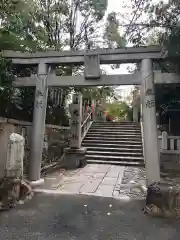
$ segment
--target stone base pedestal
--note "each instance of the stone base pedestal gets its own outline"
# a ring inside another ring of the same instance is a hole
[[[20,204],[24,204],[24,202],[31,199],[33,195],[33,193],[31,187],[28,182],[24,181],[24,180],[8,177],[4,177],[0,184],[0,211],[3,211],[8,210],[15,207]]]
[[[146,206],[144,208],[144,213],[148,214],[148,215],[156,217],[175,218],[179,218],[180,216],[180,188],[176,186],[173,186],[169,184],[165,183],[154,183],[149,186],[147,192],[146,202]]]
[[[39,180],[33,181],[28,181],[31,187],[34,188],[38,187],[39,186],[44,185],[45,182],[44,179],[40,178]]]
[[[74,169],[78,168],[83,167],[86,165],[86,155],[85,157],[87,149],[85,148],[76,149],[70,148],[68,148],[64,150],[65,155],[64,158],[62,165],[65,169]]]

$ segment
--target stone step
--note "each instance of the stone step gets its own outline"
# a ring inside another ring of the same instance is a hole
[[[121,152],[115,151],[117,152],[113,151],[113,152],[105,150],[107,151],[105,151],[95,150],[92,151],[88,149],[87,151],[87,155],[102,155],[115,157],[116,156],[123,157],[125,156],[134,158],[132,157],[143,157],[142,153],[128,152]]]
[[[97,125],[92,124],[92,127],[95,128],[99,127],[110,128],[118,128],[127,129],[125,128],[130,129],[142,129],[138,126],[134,125],[105,125],[101,124]]]
[[[112,165],[127,166],[131,166],[140,167],[144,167],[145,164],[142,162],[137,162],[121,161],[108,161],[100,160],[96,160],[90,159],[92,160],[87,160],[87,163],[90,164],[107,164]]]
[[[128,138],[132,139],[133,138],[137,139],[137,138],[141,139],[141,135],[135,134],[119,134],[113,133],[109,134],[93,133],[88,132],[86,136],[86,137],[103,138],[107,137],[108,138],[117,138],[115,139],[122,138]]]
[[[125,137],[121,136],[123,137],[118,136],[120,137],[106,136],[89,136],[87,134],[84,140],[84,141],[88,140],[92,140],[107,141],[105,140],[112,141],[132,141],[137,142],[135,141],[141,142],[141,137]]]
[[[127,144],[130,145],[130,144],[134,145],[138,145],[142,144],[142,141],[132,141],[129,139],[124,140],[110,139],[106,138],[108,139],[89,139],[85,138],[83,141],[83,143],[88,143],[90,142],[94,144],[95,147],[96,145],[96,143],[106,143],[113,144],[117,144],[117,143],[122,145],[126,144],[125,145]]]
[[[126,125],[106,125],[100,124],[102,125],[95,125],[93,123],[91,127],[94,128],[115,128],[119,129],[117,128],[122,129],[142,129],[138,126],[134,126],[130,125],[124,126]]]
[[[95,132],[104,133],[114,133],[115,132],[119,134],[125,133],[129,134],[133,133],[134,134],[138,133],[136,134],[141,134],[141,130],[122,129],[123,130],[113,131],[109,130],[109,128],[105,129],[104,128],[100,129],[97,128],[97,129],[90,128],[88,132],[97,133]]]
[[[141,132],[141,130],[139,129],[125,128],[108,127],[107,128],[105,127],[100,127],[94,128],[96,127],[92,127],[91,126],[90,131],[98,131],[102,132],[100,131],[115,132],[126,132],[124,131],[131,132]]]
[[[113,153],[118,151],[119,152],[127,152],[131,154],[132,153],[139,153],[143,154],[143,150],[141,145],[138,149],[137,147],[135,148],[126,147],[126,149],[124,146],[124,148],[120,146],[116,147],[111,147],[103,146],[105,147],[98,146],[100,147],[92,146],[88,146],[86,147],[88,152],[91,151],[99,151],[104,152],[108,151],[106,152],[111,152],[112,155]]]
[[[106,149],[107,148],[121,149],[122,148],[129,148],[133,150],[134,149],[141,149],[142,151],[142,142],[139,144],[133,144],[135,145],[130,144],[126,144],[126,143],[122,145],[123,144],[117,144],[116,142],[112,143],[103,143],[99,142],[99,141],[95,143],[92,141],[84,142],[83,140],[82,145],[84,147],[90,148],[88,147],[94,148],[94,147]]]
[[[89,133],[93,133],[96,134],[94,133],[109,134],[117,134],[121,135],[119,134],[132,135],[141,135],[141,131],[137,130],[139,131],[130,130],[126,130],[126,129],[118,131],[119,130],[115,131],[117,130],[112,130],[106,129],[108,130],[104,129],[97,129],[93,130],[95,129],[91,129],[87,132]]]
[[[137,156],[139,157],[135,156],[131,157],[132,156],[112,156],[98,155],[90,154],[86,154],[86,159],[95,159],[99,160],[102,159],[108,161],[110,160],[111,161],[115,160],[120,161],[122,160],[123,162],[123,160],[128,161],[138,161],[142,162],[143,161],[144,163],[144,157],[142,156]]]
[[[114,122],[104,121],[106,122],[102,121],[103,122],[97,121],[99,122],[93,122],[94,125],[100,125],[98,124],[109,125],[133,125],[138,126],[141,124],[133,122],[127,122],[129,121],[125,122]]]
[[[140,142],[141,142],[141,138],[134,137],[128,138],[130,137],[117,137],[119,138],[114,137],[104,136],[105,137],[99,136],[98,137],[92,136],[86,136],[84,140],[86,141],[87,140],[92,140],[107,141],[132,141],[137,142],[135,141]]]
[[[112,122],[104,121],[106,122],[102,121],[96,121],[98,122],[93,122],[93,124],[100,124],[115,125],[125,125],[123,124],[128,125],[126,124],[131,125],[141,125],[138,123],[134,122],[130,121],[132,122],[128,121],[126,121]]]

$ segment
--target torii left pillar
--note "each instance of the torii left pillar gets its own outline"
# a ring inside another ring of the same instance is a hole
[[[45,125],[46,113],[48,90],[47,82],[48,72],[47,65],[43,63],[40,63],[38,67],[38,75],[37,79],[35,96],[34,111],[32,128],[31,143],[30,150],[30,154],[29,171],[28,180],[31,182],[32,186],[39,185],[44,183],[44,179],[40,179],[41,168],[42,156],[44,140]]]

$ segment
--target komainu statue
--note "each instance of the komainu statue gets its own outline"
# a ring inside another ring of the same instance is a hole
[[[143,210],[146,214],[156,217],[160,217],[179,218],[180,216],[180,188],[176,186],[172,186],[167,184],[168,183],[153,183],[148,187],[146,200],[146,204]]]

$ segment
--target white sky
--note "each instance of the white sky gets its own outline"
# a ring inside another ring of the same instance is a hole
[[[122,14],[119,16],[119,20],[122,21],[123,24],[128,24],[131,20],[133,15],[133,11],[132,7],[131,0],[108,0],[108,9],[106,15],[106,17],[108,13],[113,12],[113,11]],[[129,73],[127,67],[133,67],[133,64],[122,64],[120,67],[120,68],[114,70],[109,66],[102,67],[106,70],[107,74],[127,74]],[[134,86],[122,86],[118,87],[119,91],[123,91],[123,94],[125,98],[131,91],[133,87]],[[141,21],[146,18],[145,14],[142,14],[142,16],[140,20],[137,22]],[[151,2],[157,3],[161,0],[154,0]],[[168,3],[169,0],[163,0],[164,3]],[[126,5],[127,7],[125,8],[124,6]],[[125,17],[125,18],[122,16],[123,14]],[[129,21],[127,20],[128,18],[129,20]]]
[[[119,20],[123,22],[123,24],[127,24],[131,21],[132,17],[133,10],[131,6],[132,6],[131,1],[132,0],[108,0],[108,9],[106,15],[107,17],[108,13],[115,11],[114,12],[120,13],[120,14],[125,16],[129,21],[124,18],[120,16],[119,19]],[[115,70],[113,70],[109,67],[107,65],[106,68],[109,74],[124,74],[128,73],[127,67],[130,67],[134,65],[130,64],[122,64],[120,68]],[[137,22],[139,22],[146,18],[145,14],[142,14],[142,16],[140,20]],[[160,1],[161,0],[152,0],[152,2],[156,3]],[[168,3],[169,0],[163,0],[164,3]],[[125,5],[129,7],[124,7]]]

